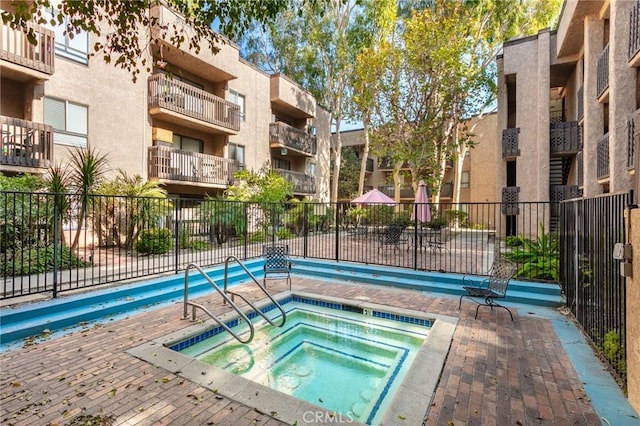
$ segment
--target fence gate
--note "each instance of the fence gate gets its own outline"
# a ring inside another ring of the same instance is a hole
[[[560,278],[567,301],[567,306],[581,326],[585,334],[599,350],[617,376],[622,386],[626,388],[626,352],[625,329],[626,323],[625,300],[625,289],[626,279],[620,275],[620,261],[613,259],[614,244],[625,241],[624,208],[632,202],[632,192],[601,196],[594,198],[563,201],[560,208]]]

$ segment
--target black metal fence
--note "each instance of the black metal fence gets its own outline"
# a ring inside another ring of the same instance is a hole
[[[578,199],[561,203],[560,241],[560,278],[567,301],[567,306],[575,317],[594,346],[598,348],[603,357],[614,371],[624,387],[626,383],[626,345],[625,330],[626,326],[625,291],[626,279],[620,275],[620,261],[613,259],[613,251],[615,244],[625,242],[624,208],[632,202],[632,194],[617,194],[588,199]]]
[[[222,263],[230,255],[243,259],[261,256],[263,244],[277,241],[288,245],[292,256],[367,263],[423,270],[476,274],[485,274],[495,256],[506,256],[518,263],[520,278],[557,281],[559,257],[556,232],[548,232],[551,203],[518,203],[517,214],[505,215],[500,203],[430,204],[430,217],[411,217],[415,204],[354,206],[348,203],[310,203],[300,202],[266,205],[218,200],[165,199],[95,195],[77,197],[40,193],[0,192],[0,274],[3,278],[0,299],[51,291],[54,297],[60,292],[164,273],[179,273],[192,261],[206,267]],[[400,228],[401,232],[391,236],[390,228]]]

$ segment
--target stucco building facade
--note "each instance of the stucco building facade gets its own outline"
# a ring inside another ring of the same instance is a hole
[[[511,40],[505,43],[502,56],[498,58],[498,131],[501,136],[501,145],[495,162],[498,166],[496,185],[503,202],[518,201],[557,201],[579,197],[593,197],[601,194],[625,192],[636,189],[637,140],[639,95],[637,74],[640,63],[639,8],[637,1],[573,1],[564,2],[557,31],[543,30],[533,36]],[[557,223],[559,211],[551,208],[546,221],[551,228]],[[512,231],[516,231],[517,212],[512,213]]]
[[[2,150],[0,157],[0,171],[6,174],[27,173],[44,173],[49,166],[60,163],[67,157],[70,147],[91,147],[107,155],[111,169],[139,175],[146,179],[161,181],[171,195],[197,198],[221,193],[233,182],[233,173],[240,168],[256,170],[272,167],[294,184],[294,195],[326,202],[329,198],[328,168],[330,129],[328,112],[318,105],[314,97],[284,75],[269,75],[241,58],[238,47],[230,41],[220,45],[218,54],[213,54],[203,47],[198,54],[184,46],[178,48],[163,39],[145,50],[145,59],[154,66],[150,72],[143,71],[133,83],[131,74],[88,54],[96,39],[82,33],[71,39],[65,36],[62,29],[35,26],[38,46],[29,45],[24,34],[0,23],[0,70],[1,82],[0,123],[2,130]],[[149,11],[165,25],[180,20],[179,15],[161,2]]]

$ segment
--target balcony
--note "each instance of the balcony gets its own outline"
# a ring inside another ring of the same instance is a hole
[[[408,198],[413,199],[415,196],[412,186],[400,186],[400,198]],[[388,185],[384,186],[379,186],[378,189],[386,195],[392,198],[395,198],[395,189],[393,185]]]
[[[510,159],[514,157],[520,156],[519,142],[519,138],[520,128],[508,128],[502,130],[502,155],[503,159]]]
[[[635,67],[640,66],[640,3],[636,1],[630,12],[629,46],[628,59],[630,64]]]
[[[609,73],[609,45],[607,44],[600,56],[597,63],[597,96],[598,100],[604,103],[608,102]]]
[[[149,97],[148,101],[150,114],[163,120],[176,124],[186,126],[210,133],[221,133],[230,135],[237,134],[240,128],[240,113],[239,106],[233,103],[186,83],[172,79],[162,74],[156,74],[149,77],[148,82]]]
[[[581,194],[578,185],[551,185],[549,190],[550,212],[550,216],[559,216],[559,203],[562,201],[581,197]]]
[[[0,55],[2,75],[19,81],[26,81],[31,79],[46,80],[54,73],[55,43],[53,30],[29,23],[27,27],[32,30],[36,41],[36,45],[29,43],[26,32],[11,29],[8,25],[0,22]]]
[[[233,174],[240,169],[240,162],[210,155],[180,150],[164,146],[151,146],[148,152],[148,172],[149,178],[155,178],[161,180],[177,182],[189,182],[219,186],[226,186],[233,182]]]
[[[52,127],[41,123],[37,123],[15,118],[0,116],[1,147],[0,158],[0,164],[5,169],[9,168],[15,171],[24,171],[23,167],[32,168],[46,168],[50,166],[53,158],[53,131]]]
[[[390,157],[384,157],[380,159],[380,163],[378,167],[379,170],[383,170],[390,171],[394,170],[394,163],[392,158]],[[402,164],[401,169],[405,169],[409,168],[409,163],[406,161]]]
[[[303,130],[298,129],[281,122],[269,123],[270,148],[286,148],[302,155],[310,157],[316,154],[317,150],[317,138],[314,136],[309,134]]]
[[[609,177],[609,136],[607,132],[597,143],[597,162],[596,175],[598,180],[605,179]]]
[[[502,199],[501,210],[502,214],[511,216],[515,215],[519,215],[519,197],[520,187],[515,186],[502,187]]]
[[[550,123],[550,153],[557,156],[568,155],[574,155],[581,150],[582,140],[582,127],[579,126],[577,121],[572,121],[568,122],[564,122]]]
[[[282,169],[274,169],[279,175],[283,177],[289,182],[293,184],[293,190],[294,194],[315,194],[316,190],[316,180],[314,176],[307,175],[302,172],[296,172],[288,170]]]
[[[316,113],[316,103],[314,98],[310,93],[303,89],[283,74],[275,74],[270,77],[270,98],[271,102],[275,108],[274,109],[292,118],[298,119],[311,118],[315,117]]]

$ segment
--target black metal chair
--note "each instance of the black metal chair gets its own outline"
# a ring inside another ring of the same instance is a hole
[[[378,251],[387,247],[393,247],[395,250],[400,249],[400,244],[408,242],[403,237],[403,229],[400,225],[394,224],[383,227],[379,242]]]
[[[496,303],[496,299],[502,298],[506,298],[507,289],[510,281],[516,273],[517,268],[516,264],[508,260],[500,258],[496,258],[488,274],[488,277],[481,282],[480,285],[470,286],[464,286],[465,277],[463,277],[463,287],[466,293],[460,296],[459,303],[459,310],[463,297],[480,298],[484,298],[484,303],[478,302],[478,306],[476,307],[475,318],[477,318],[478,310],[480,306],[498,307],[506,309],[509,313],[513,322],[513,316],[510,310],[506,307]]]
[[[264,264],[263,269],[264,271],[263,284],[266,288],[267,279],[279,279],[286,278],[290,290],[291,288],[291,278],[290,274],[291,270],[291,265],[288,245],[264,245],[263,250]]]

